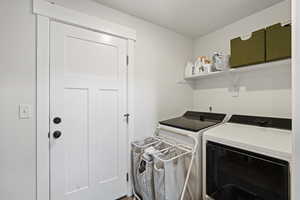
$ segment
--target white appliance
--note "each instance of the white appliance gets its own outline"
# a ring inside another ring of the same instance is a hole
[[[175,141],[183,144],[192,146],[195,142],[191,139],[195,137],[199,144],[197,148],[194,162],[189,179],[188,188],[187,188],[192,195],[192,200],[198,200],[202,198],[202,168],[201,170],[202,162],[202,133],[210,128],[215,127],[223,123],[226,118],[226,114],[199,112],[187,111],[184,115],[179,117],[163,121],[160,122],[157,130],[157,135],[166,137],[174,139]],[[189,135],[192,137],[187,137],[183,135]]]
[[[203,195],[204,199],[225,200],[229,199],[234,200],[238,199],[257,200],[265,199],[280,200],[290,200],[290,165],[292,154],[292,136],[291,131],[292,123],[291,119],[260,117],[233,115],[228,122],[207,131],[203,135]]]

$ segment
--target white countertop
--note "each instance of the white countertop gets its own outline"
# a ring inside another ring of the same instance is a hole
[[[207,140],[212,141],[242,149],[269,156],[289,161],[291,161],[292,155],[292,132],[288,130],[260,127],[248,125],[232,123],[226,123],[211,129],[207,130],[203,135],[203,141]]]

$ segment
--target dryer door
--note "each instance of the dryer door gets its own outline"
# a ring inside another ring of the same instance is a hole
[[[288,162],[253,153],[219,144],[210,142],[208,142],[206,147],[207,161],[206,165],[207,169],[206,183],[207,185],[207,195],[216,200],[289,200],[289,166]]]

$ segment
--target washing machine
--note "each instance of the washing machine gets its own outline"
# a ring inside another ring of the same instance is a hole
[[[189,176],[188,189],[190,193],[193,200],[198,200],[202,198],[202,137],[202,133],[225,122],[227,118],[225,114],[219,113],[187,111],[182,116],[162,121],[160,121],[157,131],[157,136],[167,137],[172,139],[176,142],[189,146],[193,147],[197,140],[197,146],[195,152],[195,157],[192,168],[191,173]]]
[[[204,199],[208,200],[212,199],[217,200],[258,200],[262,199],[283,200],[290,200],[291,170],[290,166],[292,159],[292,120],[287,118],[278,118],[254,116],[232,115],[229,121],[219,126],[206,131],[203,135],[203,195]]]

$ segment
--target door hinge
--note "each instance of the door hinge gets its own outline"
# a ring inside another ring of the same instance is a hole
[[[125,119],[126,117],[126,123],[129,123],[129,119],[130,115],[131,114],[127,113],[125,114],[124,115]]]
[[[129,175],[130,174],[126,173],[126,181],[129,182]]]
[[[50,132],[48,132],[48,138],[50,138]]]
[[[126,59],[126,65],[129,66],[129,56],[127,54]]]

